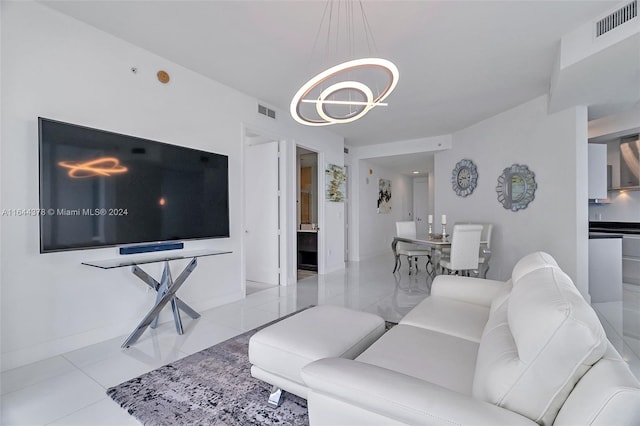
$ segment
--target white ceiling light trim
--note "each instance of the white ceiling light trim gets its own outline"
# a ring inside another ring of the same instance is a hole
[[[350,61],[337,65],[322,72],[311,79],[301,87],[293,98],[290,107],[290,112],[293,118],[299,123],[310,126],[322,126],[340,123],[349,123],[360,118],[377,106],[387,106],[382,101],[393,91],[398,82],[399,72],[396,66],[390,61],[379,58],[364,58]],[[384,87],[375,98],[370,87],[364,83],[350,79],[345,81],[340,81],[323,89],[322,85],[331,79],[338,79],[349,76],[352,71],[369,69],[376,71],[382,70],[386,76],[387,80]],[[340,116],[330,111],[327,105],[347,105],[355,107],[346,114]],[[317,116],[312,116],[309,111],[303,112],[300,106],[304,103],[315,103]],[[329,97],[337,96],[342,92],[347,93],[349,99],[344,100]],[[359,95],[363,100],[355,100],[350,98],[355,94]],[[311,93],[318,90],[322,90],[318,96]]]
[[[321,103],[324,104],[347,105],[361,105],[384,106],[388,106],[388,103],[383,103],[379,102],[379,103],[368,102],[350,101],[328,100],[327,99],[323,100],[316,100],[306,99],[300,101],[303,103],[312,103],[317,104]]]

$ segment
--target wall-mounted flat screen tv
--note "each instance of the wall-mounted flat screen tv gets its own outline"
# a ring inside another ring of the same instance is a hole
[[[40,226],[40,252],[47,252],[152,242],[229,237],[228,156],[61,122],[39,117]]]

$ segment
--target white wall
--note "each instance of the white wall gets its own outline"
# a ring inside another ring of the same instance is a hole
[[[411,213],[413,209],[413,201],[412,178],[399,174],[366,160],[359,160],[358,184],[359,190],[359,214],[357,224],[359,228],[359,252],[360,260],[386,253],[391,257],[391,244],[395,235],[395,221],[412,220]],[[378,179],[386,179],[391,180],[392,198],[392,208],[389,214],[379,214],[377,208],[378,192],[379,188]]]
[[[524,255],[537,250],[543,250],[553,255],[561,266],[571,277],[584,295],[588,292],[587,247],[588,232],[587,213],[587,128],[586,107],[573,108],[547,116],[547,99],[545,95],[453,134],[453,149],[435,154],[435,196],[436,218],[445,213],[449,224],[460,220],[494,223],[491,266],[488,277],[496,279],[508,279],[516,261]],[[526,209],[515,212],[505,209],[497,200],[496,188],[498,175],[514,163],[525,164],[534,172],[538,187],[533,201]],[[456,195],[450,184],[451,172],[457,162],[464,158],[472,159],[478,168],[478,186],[472,194],[464,198]]]
[[[146,51],[34,2],[2,2],[1,137],[0,198],[4,209],[34,208],[38,206],[38,147],[37,120],[40,116],[229,155],[231,238],[191,242],[186,247],[233,250],[233,254],[203,258],[179,295],[198,311],[243,297],[242,238],[242,128],[262,129],[281,139],[288,150],[295,149],[296,140],[322,153],[324,161],[342,165],[343,139],[323,130],[304,128],[280,111],[278,121],[257,114],[256,100]],[[2,370],[8,369],[121,335],[129,333],[153,304],[155,295],[127,269],[101,270],[81,265],[82,261],[116,256],[116,248],[40,254],[37,217],[0,217],[1,243],[0,278],[2,283],[1,304]],[[339,205],[320,203],[320,221],[328,235],[343,235],[343,226]],[[343,239],[336,238],[324,243],[323,249],[341,260]],[[172,76],[166,86],[158,82],[154,74],[162,68]],[[339,269],[342,262],[326,259],[327,269]],[[144,268],[158,277],[161,265],[149,265]],[[294,174],[295,155],[284,153]],[[295,232],[286,236],[289,247],[294,245]],[[295,229],[295,213],[289,217],[290,228]],[[187,262],[174,262],[173,267],[179,269]],[[131,66],[139,68],[136,74],[130,71]],[[170,320],[166,312],[161,321]]]

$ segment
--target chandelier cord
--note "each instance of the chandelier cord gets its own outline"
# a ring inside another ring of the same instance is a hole
[[[319,26],[314,40],[308,62],[310,65],[312,62],[312,60],[316,54],[316,49],[318,45],[322,31],[323,25],[324,22],[331,3],[331,0],[327,0]],[[325,50],[325,56],[327,56],[326,48]],[[327,38],[329,35],[329,30],[327,33]]]
[[[309,62],[310,64],[315,55],[327,16],[328,14],[328,21],[326,29],[326,35],[323,66],[328,66],[331,55],[339,57],[340,53],[341,30],[340,17],[342,0],[327,0],[324,8],[322,17],[312,47]],[[346,52],[349,58],[354,58],[356,54],[355,37],[355,32],[356,31],[354,6],[357,0],[346,0],[344,5],[346,20],[346,33],[347,45]],[[369,56],[373,57],[377,55],[378,47],[365,11],[364,5],[362,0],[357,1],[361,13],[363,30],[365,36],[365,40]],[[335,51],[332,53],[330,47],[332,43],[331,35],[334,24],[335,19]]]
[[[369,55],[373,57],[378,55],[378,51],[376,42],[367,17],[362,0],[359,0],[359,4],[361,12],[367,46],[369,51]],[[376,80],[376,88],[378,95],[380,92],[380,86]],[[372,51],[371,46],[369,43],[370,39],[373,46],[373,50]]]
[[[365,37],[370,56],[377,56],[378,51],[376,42],[367,17],[362,0],[360,0],[359,4],[362,16],[363,24],[365,35]],[[371,44],[374,46],[372,50]]]

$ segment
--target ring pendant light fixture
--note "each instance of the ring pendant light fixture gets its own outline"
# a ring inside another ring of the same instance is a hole
[[[384,101],[397,85],[399,74],[397,67],[389,60],[373,57],[354,59],[334,66],[322,72],[311,79],[300,88],[293,98],[290,107],[291,116],[302,125],[319,126],[352,122],[362,117],[377,106],[387,106]],[[336,45],[341,45],[349,49],[349,55],[354,56],[354,0],[344,2],[328,0],[314,47],[322,30],[327,12],[329,13],[327,29],[327,52],[332,36],[332,31],[335,32]],[[375,45],[361,0],[357,1],[362,17],[365,40],[368,46]],[[345,11],[346,31],[340,31],[340,10]],[[342,32],[348,39],[342,43],[337,38]],[[333,20],[335,14],[338,19]],[[372,87],[376,89],[375,95]]]

